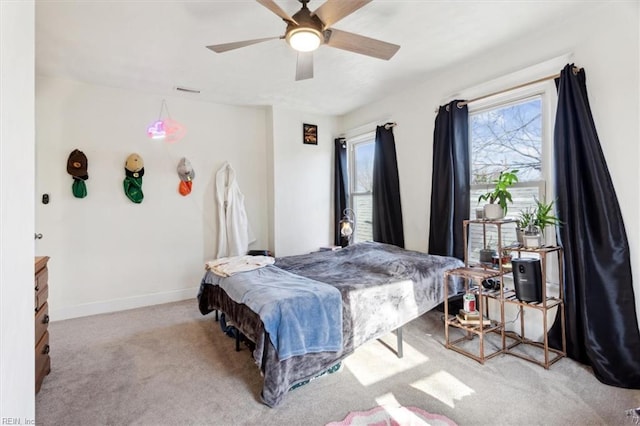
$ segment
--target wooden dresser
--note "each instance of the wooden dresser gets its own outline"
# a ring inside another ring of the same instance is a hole
[[[49,320],[47,299],[48,297],[48,271],[47,264],[49,257],[45,256],[35,257],[35,393],[39,392],[40,388],[45,376],[50,372],[49,339],[48,326]]]

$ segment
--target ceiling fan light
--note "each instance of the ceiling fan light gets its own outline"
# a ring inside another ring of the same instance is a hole
[[[309,28],[300,28],[290,31],[287,37],[287,41],[293,49],[302,52],[308,52],[316,50],[321,45],[321,34],[316,30]]]

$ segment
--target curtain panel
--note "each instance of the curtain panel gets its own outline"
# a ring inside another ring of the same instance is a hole
[[[343,138],[338,138],[334,140],[334,228],[334,243],[335,245],[344,247],[348,245],[348,239],[342,236],[340,232],[340,221],[346,208],[348,207],[349,197],[349,187],[347,163],[347,153],[346,140]]]
[[[404,248],[404,240],[402,214],[397,161],[393,131],[393,126],[384,126],[377,126],[375,139],[373,172],[372,195],[373,209],[372,213],[373,241],[391,244]]]
[[[428,253],[438,255],[451,256],[464,260],[463,221],[469,218],[470,202],[470,165],[468,119],[468,109],[466,105],[458,107],[459,100],[454,100],[448,104],[440,107],[435,121],[434,134],[430,220],[429,229],[429,242]]]
[[[591,366],[596,377],[605,384],[628,388],[640,388],[640,335],[637,325],[629,247],[624,224],[615,191],[601,147],[588,101],[585,72],[575,69],[571,63],[562,70],[558,83],[558,104],[554,135],[556,209],[562,224],[557,231],[559,242],[564,248],[565,265],[564,272],[564,296],[566,311],[567,349],[568,356]],[[555,326],[550,335],[555,346],[558,347],[558,330]]]

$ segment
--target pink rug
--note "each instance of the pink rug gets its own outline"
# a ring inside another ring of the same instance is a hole
[[[421,426],[425,425],[438,426],[456,426],[456,423],[446,416],[429,413],[419,408],[413,407],[387,407],[379,406],[370,410],[349,413],[345,419],[339,422],[331,422],[325,426]]]

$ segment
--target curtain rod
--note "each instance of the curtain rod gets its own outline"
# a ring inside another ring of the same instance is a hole
[[[558,78],[562,74],[558,73],[553,75],[548,76],[524,83],[505,89],[484,95],[474,98],[470,100],[458,102],[456,107],[460,108],[465,105],[494,96],[498,95],[514,90],[536,84],[541,82]],[[574,75],[578,75],[576,74],[582,69],[575,66],[572,69]],[[435,112],[438,112],[438,108],[436,108]]]
[[[339,135],[340,138],[349,138],[354,136],[358,136],[363,133],[370,133],[375,132],[375,128],[378,126],[384,126],[388,130],[389,128],[397,126],[397,122],[392,122],[388,120],[378,120],[362,125],[344,132]],[[377,124],[382,121],[386,121],[386,124]]]

